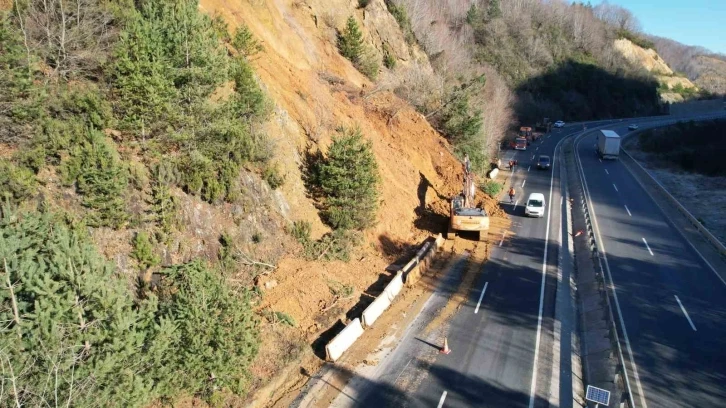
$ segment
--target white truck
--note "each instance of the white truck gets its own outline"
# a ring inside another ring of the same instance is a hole
[[[600,158],[605,159],[618,159],[620,148],[620,136],[615,131],[609,130],[600,130],[598,134],[597,143],[597,152]]]

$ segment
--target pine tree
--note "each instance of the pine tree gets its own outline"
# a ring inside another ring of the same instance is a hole
[[[150,268],[157,266],[160,262],[159,258],[153,251],[153,247],[148,234],[144,231],[140,231],[135,235],[132,243],[133,245],[133,249],[130,256],[137,261],[145,282],[149,281],[151,277],[147,274]]]
[[[487,11],[487,15],[489,19],[494,19],[502,17],[502,13],[500,4],[500,0],[489,0],[489,3]]]
[[[324,195],[324,202],[325,208],[323,215],[327,222],[336,229],[364,229],[373,223],[378,205],[378,193],[377,188],[379,181],[378,167],[372,149],[372,142],[364,140],[360,129],[344,131],[341,135],[334,137],[326,158],[320,166],[320,177],[321,189]]]
[[[343,56],[355,64],[360,62],[364,49],[363,37],[358,24],[354,17],[350,16],[347,20],[345,29],[343,31],[339,36],[338,41],[338,46],[340,51]]]

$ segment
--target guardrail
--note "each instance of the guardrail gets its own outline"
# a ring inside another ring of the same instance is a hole
[[[667,190],[658,180],[654,177],[625,149],[621,147],[621,149],[626,156],[635,163],[637,169],[658,186],[659,191],[665,195],[688,220],[721,254],[726,256],[726,246],[716,237],[671,194]],[[628,137],[634,135],[629,133]],[[669,126],[671,125],[665,125],[662,127]]]

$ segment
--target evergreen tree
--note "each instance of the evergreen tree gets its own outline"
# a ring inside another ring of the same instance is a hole
[[[173,378],[156,369],[167,353],[170,343],[165,340],[175,331],[170,321],[154,320],[156,305],[154,297],[140,303],[134,301],[126,282],[118,278],[113,267],[98,254],[83,229],[71,229],[46,214],[29,213],[16,215],[4,208],[0,222],[0,319],[4,322],[0,327],[0,356],[4,369],[0,387],[6,394],[0,394],[0,406],[48,406],[67,405],[80,407],[103,406],[144,406]],[[11,385],[9,370],[15,372],[15,388]]]
[[[133,245],[133,249],[131,253],[131,257],[136,260],[142,273],[145,275],[149,268],[156,266],[160,263],[160,258],[152,251],[154,249],[148,234],[144,231],[140,231],[135,235],[132,243]],[[145,276],[145,280],[148,281],[149,276]]]
[[[340,51],[343,56],[355,64],[358,64],[361,60],[364,50],[364,46],[362,33],[357,22],[353,16],[350,16],[347,20],[345,28],[338,38],[338,46]]]
[[[378,167],[372,149],[372,142],[364,140],[360,129],[344,131],[341,135],[334,137],[326,158],[320,166],[320,181],[325,207],[323,215],[327,222],[336,229],[364,229],[373,223],[378,205],[378,193],[377,188],[379,181]]]
[[[489,0],[489,3],[487,11],[487,15],[489,19],[494,19],[502,17],[502,13],[500,5],[500,0]]]
[[[175,340],[176,352],[168,356],[167,363],[181,374],[176,381],[178,389],[207,396],[214,388],[228,388],[237,393],[244,391],[249,373],[247,369],[257,353],[258,345],[257,324],[250,306],[248,292],[242,291],[237,293],[231,290],[218,272],[211,270],[201,261],[194,261],[186,264],[163,269],[160,273],[163,277],[159,289],[160,318],[176,322],[179,336]]]

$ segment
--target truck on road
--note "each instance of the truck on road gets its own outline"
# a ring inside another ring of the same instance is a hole
[[[618,159],[620,148],[620,136],[615,131],[609,130],[600,130],[597,139],[597,153],[601,159]]]

